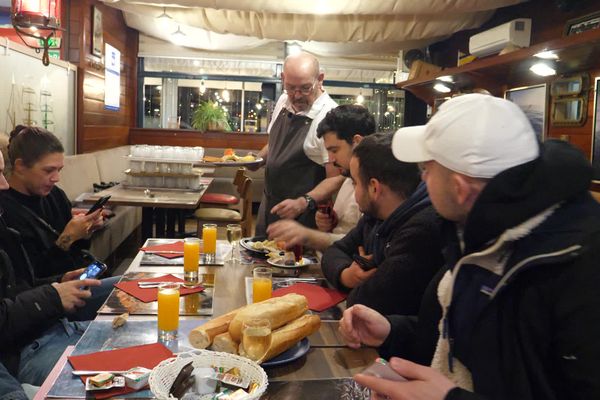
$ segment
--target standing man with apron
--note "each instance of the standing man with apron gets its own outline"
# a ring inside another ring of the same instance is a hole
[[[272,212],[273,207],[286,199],[300,199],[304,206],[302,211],[298,206],[298,221],[306,226],[315,227],[316,204],[314,199],[306,194],[327,176],[337,173],[328,163],[327,153],[322,140],[317,137],[316,130],[319,123],[325,116],[327,112],[337,105],[322,88],[324,75],[320,70],[318,59],[307,53],[303,52],[286,58],[281,76],[285,92],[279,98],[269,128],[269,142],[258,155],[266,161],[265,188],[258,214],[256,229],[256,235],[265,235],[267,226],[281,217]]]

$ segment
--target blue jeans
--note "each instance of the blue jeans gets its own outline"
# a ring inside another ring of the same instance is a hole
[[[17,378],[20,382],[38,386],[42,384],[57,362],[67,346],[76,344],[89,324],[89,322],[70,322],[65,319],[61,319],[36,339],[21,350],[21,355],[18,374]]]
[[[3,364],[0,363],[0,400],[28,400],[28,398],[20,384],[6,369]]]
[[[102,284],[91,288],[92,296],[85,300],[86,304],[85,306],[79,309],[73,314],[69,316],[69,320],[74,321],[87,321],[95,319],[98,310],[104,303],[114,288],[114,284],[120,280],[120,275],[115,277],[106,278],[101,280]]]

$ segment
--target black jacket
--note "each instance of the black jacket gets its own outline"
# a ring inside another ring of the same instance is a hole
[[[356,227],[343,238],[336,242],[325,251],[322,260],[322,270],[329,282],[338,289],[348,292],[347,305],[364,304],[384,314],[417,314],[423,293],[430,280],[443,264],[439,227],[441,220],[431,206],[424,185],[421,185],[414,194],[383,222],[363,215]],[[360,285],[350,290],[342,285],[340,278],[342,271],[351,265],[353,255],[358,253],[358,246],[363,246],[367,254],[372,254],[377,270],[371,277]]]
[[[64,315],[62,304],[57,291],[49,283],[35,288],[17,286],[12,260],[23,266],[28,262],[18,242],[14,240],[10,231],[6,229],[0,216],[0,242],[9,247],[10,258],[5,250],[0,247],[0,361],[13,375],[17,374],[21,348],[32,341]]]
[[[12,189],[0,192],[0,206],[5,210],[4,218],[8,226],[19,232],[22,242],[30,261],[32,267],[29,271],[14,265],[18,280],[26,281],[29,285],[34,286],[55,281],[68,271],[84,267],[91,261],[83,249],[89,246],[89,241],[81,240],[73,243],[69,251],[64,251],[55,244],[58,237],[72,217],[71,210],[71,204],[63,191],[55,186],[47,196],[43,197],[24,195]]]
[[[589,164],[578,150],[563,142],[546,141],[538,159],[503,172],[489,182],[472,209],[464,228],[464,252],[460,248],[455,230],[448,230],[448,244],[445,255],[452,270],[452,300],[445,312],[445,330],[441,338],[452,344],[446,357],[450,364],[462,363],[470,371],[475,394],[456,388],[447,395],[447,400],[468,399],[600,399],[600,370],[596,367],[600,356],[600,295],[598,289],[600,285],[600,205],[587,193],[592,173]],[[420,330],[438,331],[439,312],[424,310],[419,316]],[[393,318],[396,336],[402,328],[416,329],[404,317]],[[395,354],[394,343],[390,339],[383,345],[387,354]]]

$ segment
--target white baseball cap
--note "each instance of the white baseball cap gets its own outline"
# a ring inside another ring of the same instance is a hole
[[[507,100],[483,94],[466,94],[451,99],[445,102],[426,125],[401,128],[394,135],[392,145],[393,154],[397,159],[407,162],[422,162],[434,160],[449,169],[468,176],[482,178],[490,178],[507,169],[531,161],[539,156],[539,145],[534,131],[527,117],[518,106]]]

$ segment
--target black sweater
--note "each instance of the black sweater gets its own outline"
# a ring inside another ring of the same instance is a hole
[[[15,272],[18,280],[24,280],[32,286],[54,281],[68,271],[87,266],[86,254],[81,250],[90,245],[88,241],[82,240],[73,243],[69,251],[64,251],[55,244],[58,237],[72,217],[71,210],[71,204],[63,191],[55,186],[48,195],[43,197],[25,195],[12,189],[0,192],[0,205],[4,210],[4,218],[8,226],[19,232],[22,243],[29,258],[33,271],[27,271],[22,268],[15,266]]]
[[[360,219],[356,227],[343,238],[335,243],[325,251],[322,261],[323,273],[333,286],[349,293],[347,300],[348,306],[355,304],[363,304],[385,314],[417,315],[423,293],[431,279],[443,264],[439,229],[440,219],[428,202],[421,202],[400,213],[395,211],[384,223],[365,216]],[[368,254],[377,253],[376,247],[382,248],[381,254],[374,257],[378,270],[367,280],[351,290],[343,286],[340,280],[341,272],[353,262],[352,256],[358,253],[358,246],[363,246]],[[380,245],[374,244],[373,231],[378,228],[376,241],[380,241]]]

